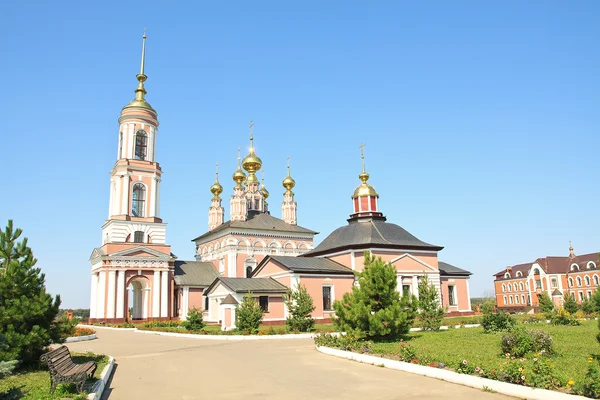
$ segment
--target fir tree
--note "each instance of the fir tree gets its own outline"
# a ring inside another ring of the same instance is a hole
[[[252,297],[252,293],[248,292],[246,296],[244,296],[242,303],[236,308],[236,325],[237,329],[245,333],[256,333],[258,330],[264,314],[264,310],[260,306],[258,302]]]
[[[420,311],[419,314],[419,318],[421,321],[423,330],[428,331],[437,331],[441,327],[444,314],[444,310],[441,306],[438,292],[435,286],[429,282],[426,274],[419,282],[418,287],[419,300],[418,301]]]
[[[417,314],[418,301],[411,295],[401,296],[396,289],[397,281],[395,268],[389,263],[383,262],[381,258],[375,258],[369,252],[365,252],[364,270],[358,274],[358,286],[354,286],[351,292],[345,293],[342,300],[333,302],[336,315],[333,322],[337,328],[353,336],[380,339],[397,337],[408,332]]]
[[[564,301],[563,308],[572,315],[578,311],[579,307],[573,295],[567,293],[564,297]]]
[[[593,294],[591,300],[593,302],[594,308],[594,312],[599,313],[600,313],[600,289],[598,288],[597,287]]]
[[[13,229],[13,221],[9,220],[5,231],[0,231],[0,331],[5,335],[7,347],[0,350],[0,360],[19,360],[25,365],[37,362],[45,347],[54,342],[60,342],[60,329],[55,320],[59,310],[60,300],[59,295],[54,298],[46,292],[45,283],[45,276],[40,269],[35,267],[37,261],[27,243],[27,238],[17,242],[22,233],[22,229]]]
[[[596,304],[594,300],[590,298],[583,301],[581,305],[581,309],[586,315],[590,315],[594,313],[596,310]]]
[[[203,316],[201,311],[200,311],[195,307],[188,311],[187,318],[182,324],[185,329],[189,331],[198,331],[204,328],[205,324],[203,320]]]
[[[314,327],[315,320],[312,318],[311,314],[315,309],[313,301],[305,286],[298,283],[295,288],[289,288],[284,300],[290,314],[286,320],[286,326],[289,331],[294,331],[307,332],[311,331]]]
[[[554,309],[554,304],[549,295],[545,292],[538,297],[540,307],[542,312],[549,318],[549,317]]]

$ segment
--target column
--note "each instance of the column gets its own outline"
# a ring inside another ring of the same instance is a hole
[[[181,315],[183,320],[186,320],[187,318],[189,306],[189,287],[184,287],[183,290],[182,307],[182,311]]]
[[[156,186],[155,201],[156,207],[155,211],[155,215],[157,218],[160,217],[160,184],[161,180],[162,179],[158,178],[156,180]]]
[[[122,195],[122,181],[123,177],[121,176],[117,176],[114,183],[115,185],[116,195],[114,199],[113,200],[114,203],[112,213],[113,211],[113,215],[119,215],[123,214],[120,207],[120,202]]]
[[[94,272],[91,275],[91,285],[90,306],[90,318],[96,318],[96,314],[97,304],[96,300],[97,294],[98,278],[98,274]]]
[[[105,318],[105,307],[106,275],[106,271],[99,271],[99,278],[97,302],[97,313],[96,318]]]
[[[108,294],[107,303],[106,318],[115,318],[115,297],[116,275],[116,271],[111,269],[108,273]]]
[[[119,270],[117,279],[116,308],[116,318],[124,318],[124,312],[126,291],[125,284],[125,270]]]
[[[160,271],[154,271],[154,277],[152,290],[153,292],[152,313],[152,317],[158,318],[160,315]]]
[[[147,215],[150,217],[155,217],[156,213],[156,195],[155,197],[157,181],[156,183],[156,177],[152,177],[150,188],[148,192],[148,196],[150,196],[150,200],[149,211]]]
[[[169,270],[161,272],[161,310],[161,314],[160,312],[161,317],[168,317],[168,313],[169,295],[169,282],[168,278]]]
[[[122,176],[121,183],[121,214],[129,214],[130,212],[128,204],[129,188],[129,174],[124,174],[126,175]]]

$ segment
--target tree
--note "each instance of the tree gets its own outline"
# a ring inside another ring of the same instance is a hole
[[[572,315],[578,311],[579,307],[573,295],[567,293],[564,297],[564,301],[563,308]]]
[[[554,310],[554,304],[552,300],[549,295],[545,292],[538,297],[540,307],[543,313],[547,316],[551,315],[553,310]]]
[[[46,292],[45,283],[45,276],[40,269],[35,267],[37,261],[27,243],[27,237],[19,242],[18,240],[22,233],[22,229],[13,229],[13,221],[9,220],[5,231],[0,231],[0,330],[5,336],[8,347],[0,350],[0,360],[20,360],[25,366],[36,362],[49,344],[60,342],[60,326],[55,320],[58,313],[60,302],[59,295],[54,298]]]
[[[204,328],[205,324],[203,320],[203,316],[201,311],[200,311],[195,307],[188,311],[187,318],[182,324],[185,329],[189,331],[198,331]]]
[[[264,311],[256,300],[252,297],[252,293],[248,292],[244,297],[242,302],[236,310],[236,328],[243,332],[252,334],[257,332],[263,317]]]
[[[495,310],[496,305],[495,301],[490,299],[486,301],[481,304],[480,309],[483,314],[492,314]]]
[[[17,360],[14,360],[10,361],[0,361],[0,379],[5,377],[6,376],[11,375],[18,362]],[[2,335],[0,333],[0,349],[4,349],[8,348],[8,344],[6,342],[6,338]],[[2,392],[0,392],[1,396]]]
[[[419,318],[421,321],[423,330],[428,331],[437,331],[441,327],[444,314],[444,310],[441,306],[438,292],[435,286],[429,282],[427,275],[425,275],[424,278],[419,281],[418,288],[419,299],[418,304],[420,309]]]
[[[377,339],[390,338],[395,338],[408,332],[417,314],[418,301],[414,296],[410,295],[403,296],[396,290],[397,282],[395,267],[388,263],[383,262],[381,258],[375,258],[369,252],[365,252],[364,270],[358,274],[358,286],[354,286],[351,292],[345,293],[341,301],[335,301],[333,306],[336,314],[333,322],[337,328],[353,336]]]
[[[594,300],[590,298],[583,301],[581,305],[581,310],[587,315],[593,314],[596,310],[596,304]]]
[[[314,327],[315,320],[312,318],[311,314],[315,309],[313,301],[305,286],[297,283],[296,287],[288,289],[287,293],[284,298],[284,302],[288,309],[290,315],[286,318],[286,326],[289,331],[294,331],[307,332],[311,331]]]
[[[600,289],[598,288],[597,287],[593,294],[591,299],[595,307],[594,312],[599,313],[600,313]]]

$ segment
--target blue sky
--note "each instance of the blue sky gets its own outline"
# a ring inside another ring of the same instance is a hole
[[[109,173],[116,159],[119,110],[134,97],[143,29],[148,28],[146,69],[148,100],[159,113],[160,126],[157,157],[164,171],[161,193],[161,215],[168,224],[167,239],[180,259],[193,259],[192,238],[206,232],[215,162],[219,162],[225,198],[231,194],[238,147],[248,148],[248,120],[254,119],[256,152],[263,160],[272,213],[280,217],[286,157],[291,156],[300,224],[320,232],[317,242],[346,221],[351,211],[350,195],[359,182],[361,141],[366,143],[366,165],[386,216],[424,241],[444,246],[439,259],[472,271],[471,296],[492,292],[492,274],[508,265],[531,261],[543,255],[567,255],[570,239],[577,254],[600,251],[598,200],[600,58],[598,48],[600,3],[591,1],[322,2],[192,2],[186,5],[149,2],[5,2],[0,5],[0,95],[3,183],[0,193],[0,225],[10,218],[26,232],[52,293],[60,293],[65,307],[89,307],[89,254],[101,241],[100,228],[108,214]]]

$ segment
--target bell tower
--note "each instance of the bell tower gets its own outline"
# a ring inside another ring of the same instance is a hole
[[[170,309],[173,267],[173,258],[166,242],[166,225],[160,217],[160,187],[162,171],[156,160],[156,139],[159,124],[156,112],[145,99],[146,91],[143,83],[148,79],[144,72],[146,35],[144,31],[140,72],[136,76],[138,82],[134,99],[122,109],[119,121],[117,161],[111,169],[108,219],[102,227],[102,246],[94,250],[90,259],[92,271],[90,319],[94,321],[123,321],[131,319],[147,319],[170,318],[172,314]],[[127,295],[129,290],[134,291],[132,296]],[[130,297],[133,304],[128,304]],[[128,315],[131,308],[133,313]]]

